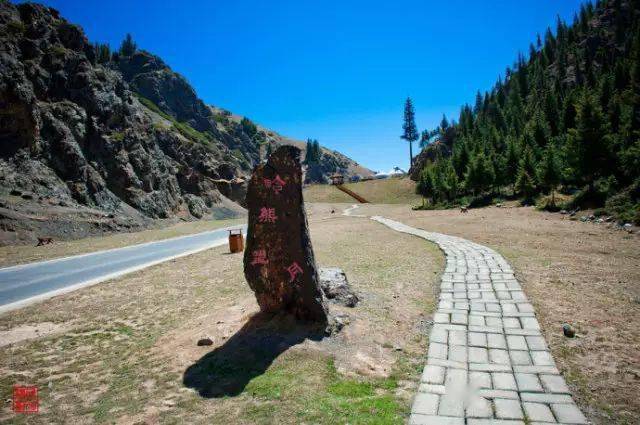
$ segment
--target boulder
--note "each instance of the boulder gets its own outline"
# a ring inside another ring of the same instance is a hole
[[[292,146],[281,146],[271,154],[267,163],[256,166],[248,185],[246,203],[248,210],[248,229],[246,247],[244,258],[244,273],[249,285],[253,291],[262,312],[293,314],[298,320],[328,324],[327,311],[319,281],[314,255],[309,234],[307,219],[302,196],[302,173],[300,160],[301,150]]]
[[[355,307],[359,300],[357,296],[351,289],[348,282],[345,274],[343,270],[339,268],[320,268],[319,271],[320,284],[324,294],[329,299],[336,303],[349,307]]]

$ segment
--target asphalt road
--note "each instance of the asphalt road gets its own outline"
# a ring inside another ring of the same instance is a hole
[[[175,238],[86,254],[4,268],[0,268],[0,312],[12,310],[45,299],[151,266],[175,258],[195,253],[207,249],[228,244],[228,229],[241,227],[246,235],[246,226],[234,226],[226,228]]]

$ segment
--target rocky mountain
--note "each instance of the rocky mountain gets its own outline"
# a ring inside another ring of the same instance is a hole
[[[90,44],[79,26],[69,23],[54,9],[30,3],[16,5],[0,0],[0,243],[29,242],[39,235],[61,239],[143,228],[181,219],[188,220],[210,217],[228,217],[244,213],[243,204],[246,191],[246,178],[260,158],[260,149],[268,151],[277,145],[293,142],[246,119],[237,119],[229,112],[204,104],[184,77],[174,72],[158,57],[135,48],[130,52],[104,53],[105,46]],[[325,150],[322,161],[327,174],[337,170],[347,174],[370,172],[338,153]]]

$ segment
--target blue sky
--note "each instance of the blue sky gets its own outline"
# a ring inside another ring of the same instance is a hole
[[[554,28],[557,14],[569,22],[581,3],[577,0],[529,0],[475,1],[467,0],[325,1],[159,0],[45,0],[46,4],[55,7],[69,20],[83,26],[90,40],[105,42],[117,47],[127,32],[131,32],[140,47],[158,55],[189,80],[204,101],[246,116],[285,135],[300,139],[317,138],[323,145],[340,151],[372,169],[385,171],[394,166],[408,167],[408,145],[400,139],[404,99],[409,95],[414,99],[419,130],[436,126],[443,113],[456,119],[462,103],[473,102],[477,90],[487,90],[515,59],[518,51],[526,52],[537,33],[543,34],[547,26]]]

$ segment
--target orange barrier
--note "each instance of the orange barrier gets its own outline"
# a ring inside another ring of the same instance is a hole
[[[346,193],[361,203],[369,203],[369,201],[368,201],[359,195],[349,189],[348,189],[342,185],[333,185],[337,188],[345,193]]]

